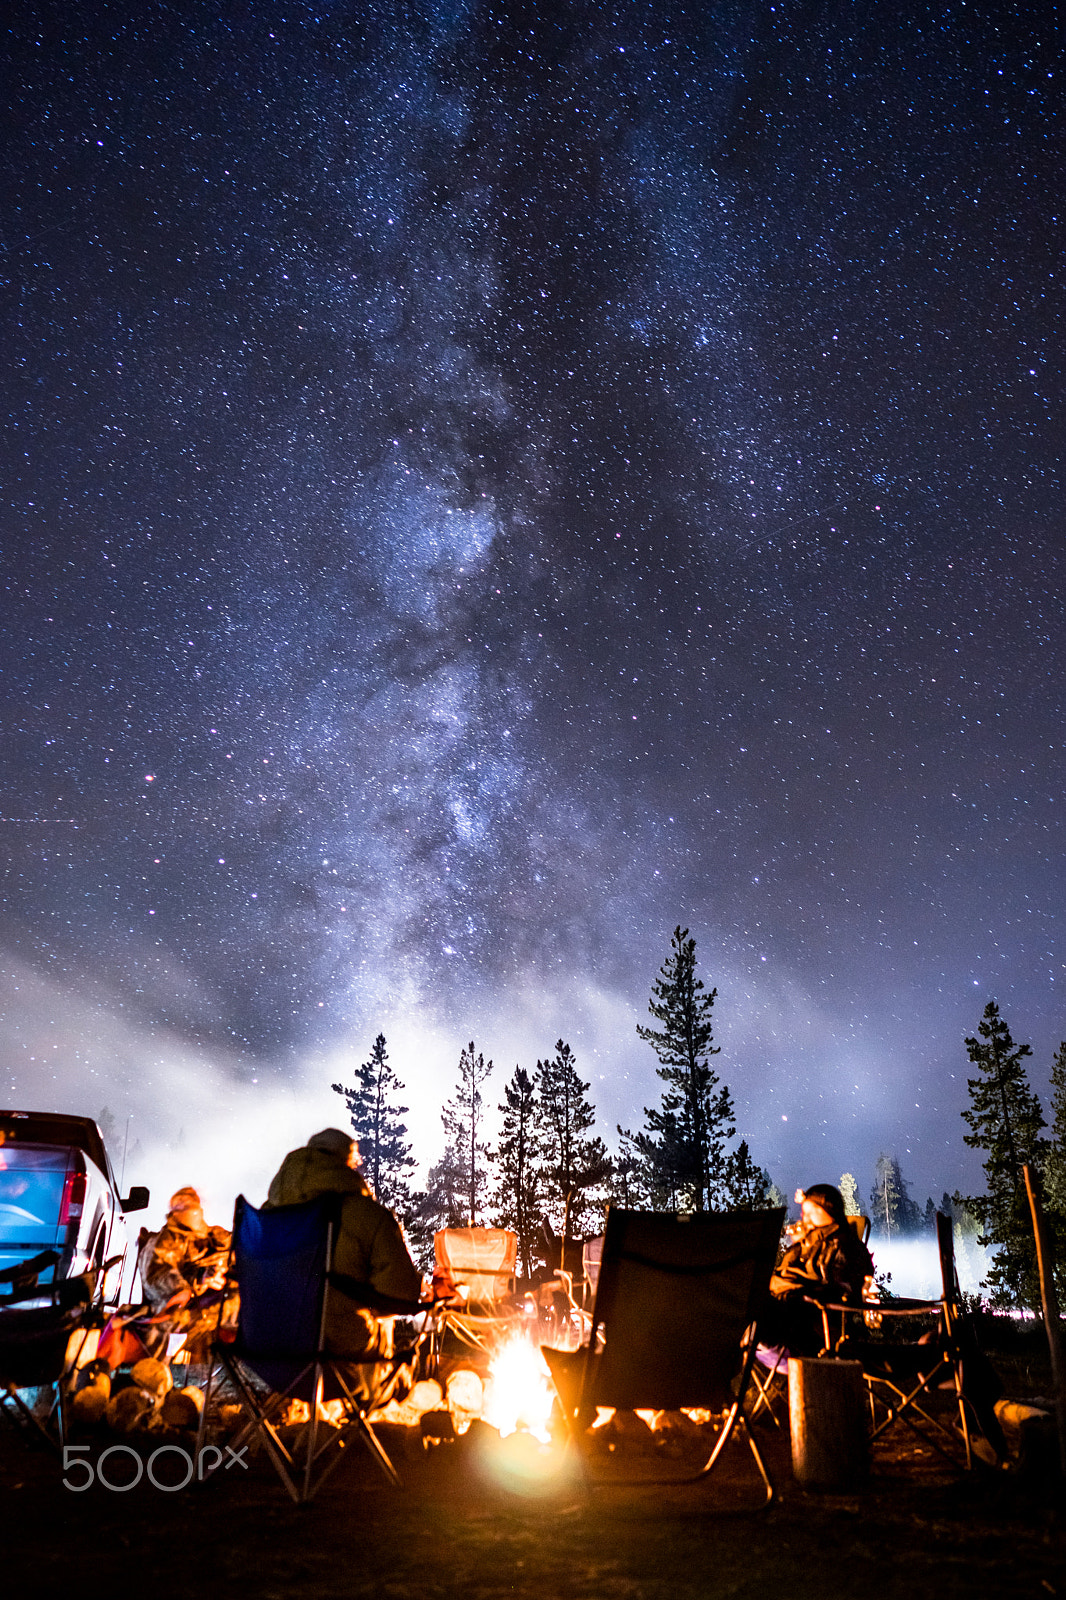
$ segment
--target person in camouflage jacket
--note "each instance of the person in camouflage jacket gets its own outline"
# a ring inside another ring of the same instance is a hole
[[[220,1292],[223,1288],[230,1243],[230,1230],[206,1223],[199,1194],[193,1187],[182,1187],[171,1198],[166,1221],[159,1233],[149,1236],[141,1250],[140,1267],[142,1282],[156,1325],[168,1333],[186,1334],[185,1352],[193,1360],[203,1359],[203,1347],[218,1323]],[[223,1309],[223,1322],[236,1322],[237,1297],[230,1295]]]

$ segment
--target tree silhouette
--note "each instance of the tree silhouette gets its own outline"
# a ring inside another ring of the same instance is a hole
[[[578,1078],[576,1060],[569,1044],[559,1039],[554,1058],[537,1062],[536,1079],[542,1182],[548,1216],[553,1223],[579,1237],[592,1209],[594,1192],[602,1188],[610,1174],[610,1162],[602,1139],[589,1136],[595,1122],[595,1112],[586,1095],[590,1085]]]
[[[1030,1087],[1023,1061],[1032,1052],[1029,1044],[1016,1044],[994,1001],[988,1001],[976,1036],[965,1039],[969,1060],[978,1068],[978,1076],[967,1080],[971,1106],[961,1113],[971,1132],[963,1137],[966,1145],[984,1152],[985,1193],[964,1201],[981,1226],[980,1244],[994,1248],[993,1260],[984,1281],[994,1305],[1009,1307],[1021,1304],[1039,1312],[1041,1303],[1034,1245],[1022,1169],[1025,1164],[1040,1173],[1048,1145],[1039,1137],[1045,1121],[1039,1100]]]
[[[461,1193],[465,1203],[466,1223],[475,1226],[483,1206],[488,1177],[487,1164],[487,1147],[480,1135],[483,1119],[482,1087],[493,1069],[492,1060],[486,1062],[483,1054],[476,1051],[472,1040],[461,1052],[458,1081],[452,1100],[445,1105],[442,1114],[446,1145],[445,1161],[453,1163],[457,1173],[461,1175]]]
[[[882,1154],[877,1160],[875,1181],[869,1197],[871,1226],[886,1238],[910,1236],[920,1229],[922,1215],[920,1207],[909,1195],[909,1186],[903,1176],[896,1156]]]
[[[659,1027],[637,1026],[638,1037],[651,1044],[660,1062],[657,1073],[666,1085],[659,1109],[645,1108],[647,1131],[633,1134],[620,1131],[624,1140],[641,1155],[648,1168],[648,1187],[659,1205],[704,1212],[725,1200],[725,1141],[735,1136],[733,1103],[727,1086],[720,1085],[709,1059],[721,1051],[713,1045],[711,1013],[718,990],[706,991],[696,972],[695,940],[678,925],[672,939],[670,952],[653,987],[648,1009]]]
[[[522,1068],[517,1065],[510,1082],[504,1086],[504,1101],[498,1108],[502,1114],[501,1137],[493,1155],[497,1181],[492,1198],[494,1225],[514,1230],[518,1236],[523,1275],[528,1280],[532,1274],[532,1252],[540,1221],[536,1095],[534,1079]]]
[[[409,1212],[412,1201],[409,1179],[416,1165],[407,1138],[407,1126],[400,1120],[410,1108],[396,1103],[395,1097],[403,1092],[403,1086],[389,1063],[385,1035],[378,1033],[369,1058],[357,1068],[356,1083],[350,1088],[334,1083],[332,1089],[345,1098],[353,1130],[359,1145],[362,1171],[377,1198],[403,1217]]]
[[[777,1192],[766,1170],[757,1166],[751,1159],[747,1140],[741,1140],[736,1150],[726,1157],[724,1168],[724,1190],[727,1207],[733,1210],[753,1210],[762,1209],[772,1204],[772,1194]]]

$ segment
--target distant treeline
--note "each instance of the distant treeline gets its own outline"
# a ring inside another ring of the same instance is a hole
[[[782,1205],[786,1199],[737,1133],[732,1095],[714,1069],[712,1014],[717,994],[696,975],[696,943],[679,924],[649,999],[650,1024],[636,1029],[656,1054],[662,1088],[659,1106],[644,1108],[644,1126],[634,1131],[618,1127],[613,1151],[595,1131],[595,1109],[570,1044],[563,1039],[530,1069],[517,1065],[503,1089],[499,1138],[491,1145],[485,1135],[485,1094],[494,1066],[471,1040],[461,1051],[453,1094],[442,1109],[443,1149],[421,1190],[412,1183],[416,1164],[403,1119],[409,1112],[382,1033],[350,1086],[332,1085],[346,1102],[368,1180],[377,1195],[403,1219],[413,1248],[425,1266],[432,1260],[433,1234],[442,1228],[486,1224],[511,1228],[518,1234],[521,1270],[528,1279],[538,1267],[560,1265],[560,1241],[599,1233],[606,1204],[685,1213]],[[993,1306],[1040,1308],[1040,1292],[1023,1170],[1027,1164],[1042,1189],[1061,1295],[1066,1289],[1066,1040],[1052,1063],[1051,1127],[1022,1065],[1031,1046],[1016,1045],[992,1000],[966,1050],[978,1076],[968,1080],[965,1144],[984,1153],[985,1192],[915,1200],[895,1154],[881,1154],[864,1204],[855,1175],[845,1172],[839,1181],[849,1213],[869,1215],[875,1236],[885,1239],[933,1235],[937,1209],[951,1216],[959,1233],[992,1251],[984,1287]]]

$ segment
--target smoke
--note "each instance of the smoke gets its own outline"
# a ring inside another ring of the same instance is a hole
[[[938,1298],[942,1292],[940,1264],[935,1239],[930,1236],[917,1238],[872,1239],[871,1248],[879,1274],[886,1272],[891,1275],[890,1289],[893,1293],[916,1298]],[[975,1238],[964,1236],[956,1227],[954,1238],[956,1263],[961,1289],[968,1294],[980,1293],[982,1279],[986,1276],[990,1263],[989,1252],[978,1245]]]
[[[404,1085],[405,1120],[421,1174],[442,1151],[441,1107],[454,1091],[461,1047],[470,1038],[496,1065],[485,1095],[485,1136],[491,1140],[498,1127],[497,1107],[516,1062],[528,1067],[552,1053],[558,1037],[570,1039],[605,1130],[630,1117],[645,1095],[651,1070],[634,1035],[632,1005],[621,996],[576,979],[560,981],[554,990],[519,980],[507,993],[488,993],[457,1020],[436,1017],[425,1007],[377,1011],[351,1029],[350,1042],[284,1063],[258,1063],[126,1015],[123,1001],[69,988],[9,957],[0,973],[0,1045],[6,1065],[3,1098],[11,1108],[111,1117],[107,1140],[113,1167],[125,1190],[142,1182],[152,1191],[150,1209],[137,1221],[159,1227],[171,1192],[188,1183],[200,1190],[210,1221],[228,1222],[238,1192],[259,1205],[285,1153],[325,1126],[347,1126],[347,1110],[331,1084],[350,1084],[377,1031],[385,1032],[391,1061]],[[629,1052],[631,1070],[619,1066]]]

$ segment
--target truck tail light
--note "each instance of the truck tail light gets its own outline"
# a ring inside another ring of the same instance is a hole
[[[84,1170],[68,1170],[65,1179],[59,1221],[59,1225],[63,1226],[81,1218],[87,1185],[87,1176]]]

